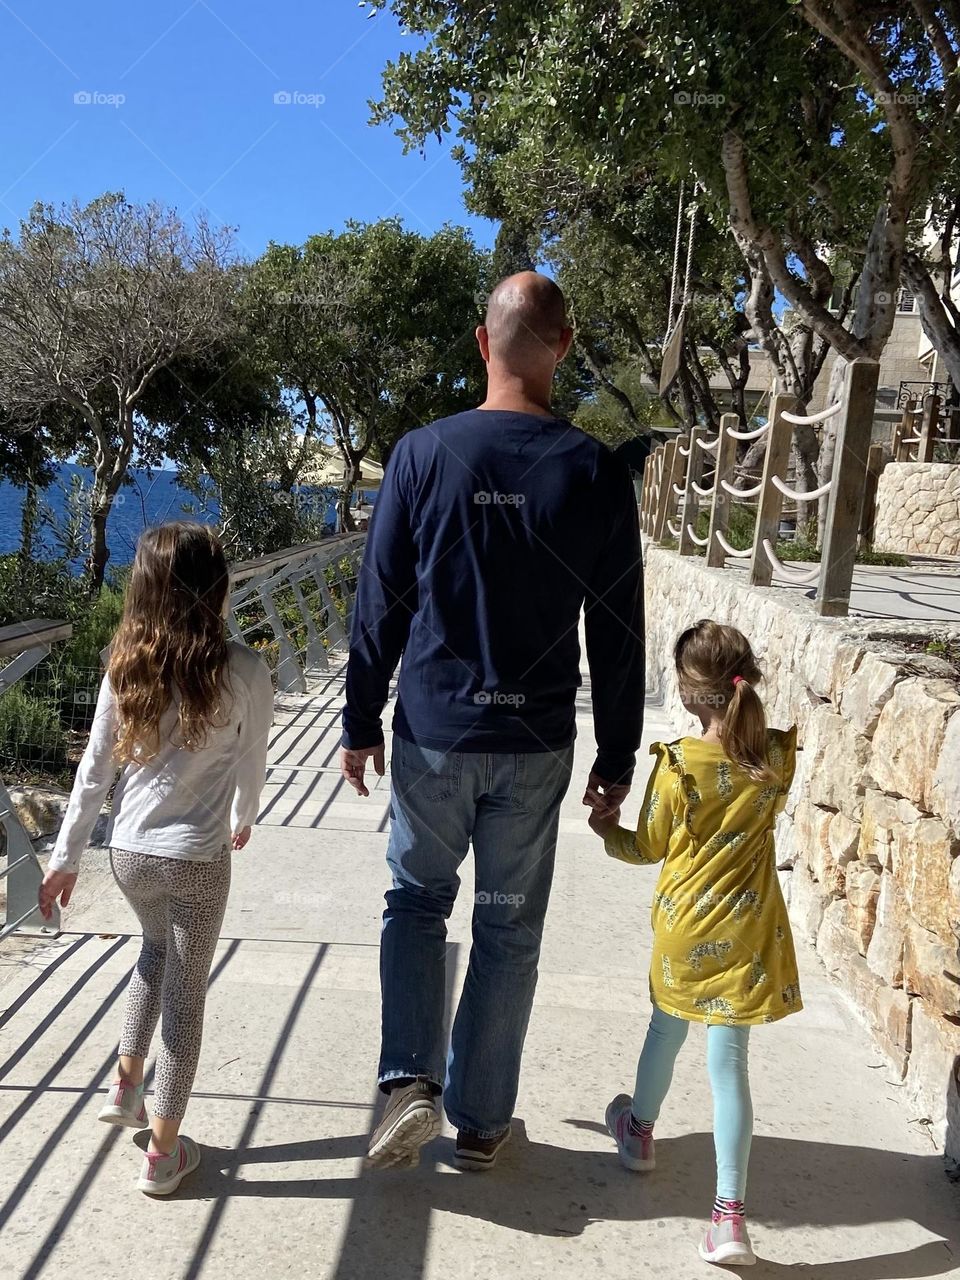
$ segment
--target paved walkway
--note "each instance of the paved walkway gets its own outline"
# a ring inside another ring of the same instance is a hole
[[[859,564],[855,568],[851,590],[850,616],[867,619],[900,620],[926,620],[957,625],[960,621],[960,559],[915,559],[909,567],[898,568]],[[811,601],[815,598],[816,586],[789,584],[777,579],[774,588]],[[748,570],[746,561],[729,558],[725,566],[746,577]]]
[[[387,788],[382,783],[366,802],[346,794],[335,771],[340,678],[333,676],[307,698],[280,699],[262,820],[248,849],[236,858],[235,886],[211,980],[206,1038],[187,1128],[205,1147],[203,1168],[168,1202],[151,1201],[132,1189],[139,1158],[128,1135],[96,1124],[97,1092],[111,1071],[124,987],[138,948],[130,915],[109,879],[102,854],[91,854],[63,936],[24,958],[6,957],[0,992],[0,1274],[11,1280],[110,1280],[141,1275],[177,1280],[275,1277],[408,1280],[472,1277],[693,1277],[710,1274],[693,1249],[712,1192],[713,1163],[702,1032],[690,1036],[660,1128],[659,1169],[649,1177],[622,1171],[602,1127],[603,1108],[613,1093],[630,1088],[647,1013],[648,911],[655,873],[614,864],[584,827],[578,798],[592,747],[584,688],[578,770],[564,812],[558,868],[511,1147],[490,1176],[453,1171],[449,1134],[432,1145],[416,1173],[367,1171],[361,1160],[374,1112],[378,1017],[377,943],[385,870]],[[757,1032],[753,1058],[757,1123],[750,1197],[762,1277],[812,1276],[820,1280],[887,1280],[960,1274],[957,1192],[884,1065],[809,952],[801,956],[807,1008],[803,1015]],[[450,953],[458,982],[466,960],[472,887],[469,869],[450,929]],[[655,709],[649,710],[648,738],[667,732]]]

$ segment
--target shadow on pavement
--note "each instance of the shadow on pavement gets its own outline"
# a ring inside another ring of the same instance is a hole
[[[366,1171],[356,1178],[314,1178],[263,1180],[248,1176],[260,1165],[361,1158],[366,1146],[366,1134],[246,1148],[237,1168],[237,1153],[207,1148],[203,1171],[177,1197],[221,1200],[229,1180],[229,1197],[287,1197],[351,1199],[360,1232],[334,1274],[342,1279],[385,1272],[399,1280],[423,1275],[427,1238],[421,1219],[423,1210],[458,1214],[520,1232],[556,1237],[578,1237],[595,1221],[655,1222],[668,1231],[670,1218],[703,1219],[712,1201],[714,1169],[712,1137],[702,1132],[659,1141],[657,1173],[638,1177],[621,1169],[611,1149],[584,1151],[529,1141],[523,1121],[514,1121],[514,1138],[491,1175],[437,1172],[437,1165],[451,1165],[452,1142],[442,1138],[424,1153],[424,1163],[416,1172]],[[829,1249],[829,1230],[810,1235],[810,1262],[789,1265],[764,1260],[751,1272],[759,1280],[775,1280],[800,1273],[821,1280],[900,1280],[957,1273],[960,1257],[958,1225],[941,1158],[761,1135],[755,1138],[751,1163],[750,1210],[763,1246],[775,1242],[777,1228],[864,1226],[911,1220],[940,1238],[902,1252],[836,1261],[815,1256]],[[574,1127],[605,1135],[601,1125],[569,1120]]]

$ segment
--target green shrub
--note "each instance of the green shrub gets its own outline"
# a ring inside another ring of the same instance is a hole
[[[0,761],[4,768],[24,768],[49,772],[62,770],[67,763],[67,737],[62,726],[55,702],[48,696],[39,696],[16,685],[0,694]]]

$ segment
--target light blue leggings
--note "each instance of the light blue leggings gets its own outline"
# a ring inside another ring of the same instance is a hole
[[[750,1026],[711,1025],[707,1029],[707,1063],[714,1103],[714,1137],[717,1166],[717,1195],[727,1199],[744,1200],[753,1123],[753,1113],[748,1074],[748,1047]],[[655,1007],[638,1065],[632,1111],[637,1120],[652,1123],[657,1119],[671,1083],[676,1058],[687,1036],[690,1024]]]

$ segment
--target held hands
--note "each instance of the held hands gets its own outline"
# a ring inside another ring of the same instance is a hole
[[[630,790],[629,784],[610,784],[594,772],[590,773],[583,799],[583,804],[592,810],[588,818],[588,824],[593,831],[604,838],[619,825],[620,809]]]
[[[59,900],[61,907],[66,907],[70,901],[77,879],[77,873],[73,872],[48,870],[45,875],[38,892],[38,906],[43,917],[48,920],[52,917],[54,904]]]
[[[383,742],[374,747],[355,749],[342,748],[340,755],[340,769],[342,777],[351,785],[358,795],[365,797],[369,795],[369,791],[364,781],[366,762],[372,758],[374,772],[382,778],[385,772],[385,747]]]

